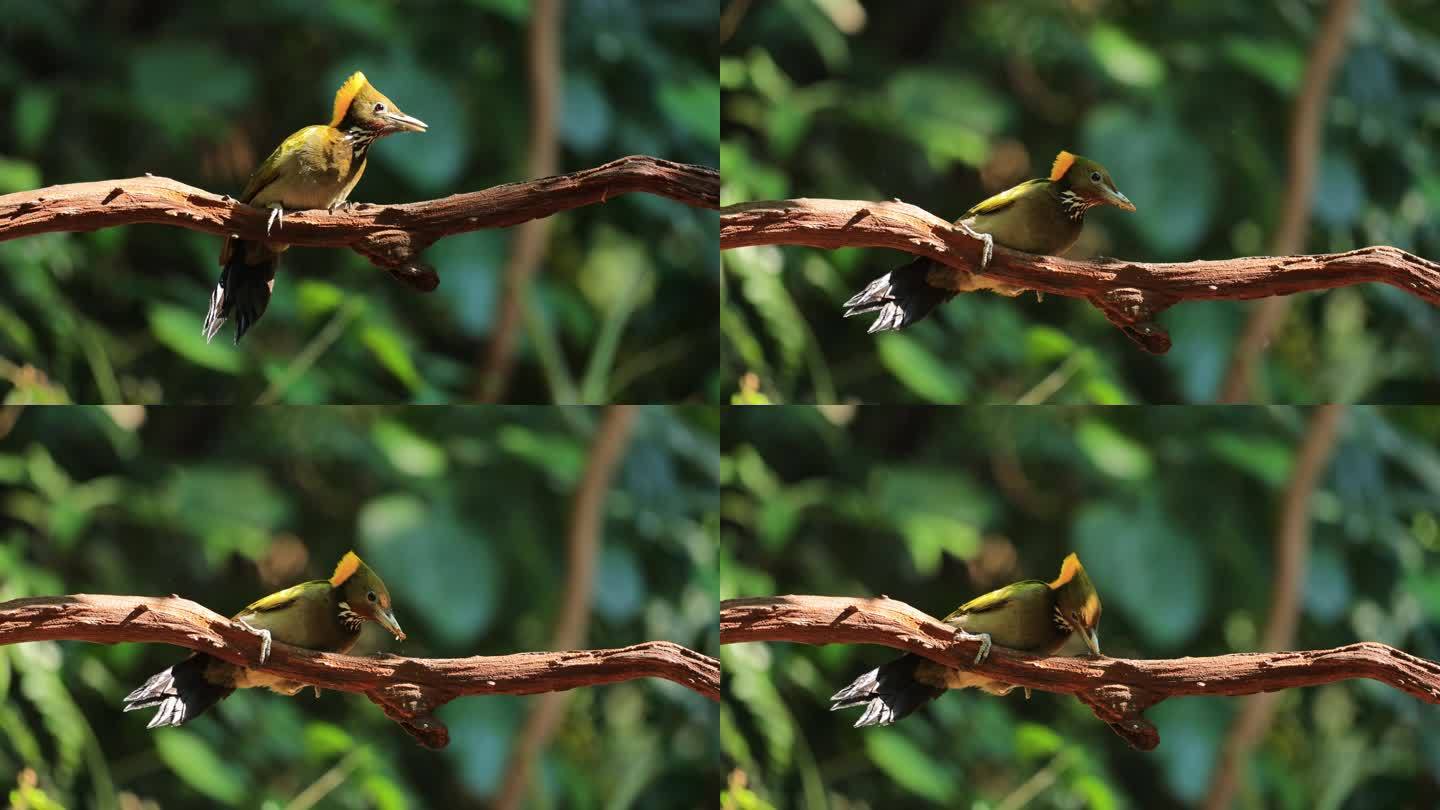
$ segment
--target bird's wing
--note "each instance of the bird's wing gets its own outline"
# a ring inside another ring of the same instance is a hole
[[[945,617],[943,621],[947,623],[966,615],[991,611],[1005,606],[1024,591],[1037,586],[1048,589],[1048,584],[1038,580],[1026,580],[1005,586],[996,590],[975,598],[962,605]]]
[[[302,583],[266,596],[248,605],[239,615],[277,610],[291,605],[303,598],[316,592],[317,589],[327,589],[331,587],[326,580],[317,580],[309,582]]]
[[[316,125],[303,128],[285,139],[252,174],[238,199],[240,202],[249,203],[266,187],[277,179],[286,158],[292,155],[300,144],[320,135],[326,127]]]
[[[960,218],[962,220],[977,215],[994,213],[1011,205],[1025,193],[1038,185],[1049,183],[1051,181],[1044,179],[1033,179],[1022,183],[988,198],[977,204],[963,214]]]

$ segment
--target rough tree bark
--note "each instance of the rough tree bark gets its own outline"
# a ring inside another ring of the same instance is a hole
[[[917,654],[950,667],[969,668],[1003,681],[1036,690],[1075,695],[1133,747],[1149,751],[1159,744],[1159,731],[1143,717],[1143,712],[1168,697],[1187,695],[1245,695],[1356,678],[1378,680],[1428,703],[1440,704],[1440,664],[1378,643],[1364,642],[1331,649],[1160,660],[1136,660],[1101,657],[1038,657],[996,647],[981,665],[972,664],[980,646],[975,641],[956,639],[953,629],[908,605],[888,598],[854,598],[796,595],[726,600],[721,603],[721,644],[761,641],[784,641],[811,644],[875,644]]]
[[[444,659],[418,659],[387,655],[364,657],[320,653],[275,642],[264,666],[258,666],[260,637],[242,626],[182,597],[79,595],[27,598],[0,603],[0,646],[40,640],[67,640],[100,643],[136,642],[161,643],[192,649],[233,663],[271,672],[328,689],[364,694],[424,745],[438,749],[448,744],[448,729],[434,714],[440,706],[463,695],[534,694],[650,677],[672,680],[713,700],[719,700],[719,661],[668,641],[651,641],[623,648]]]
[[[1163,264],[1107,259],[1079,261],[1012,251],[997,246],[985,275],[1010,284],[1057,295],[1086,298],[1141,347],[1154,354],[1168,351],[1172,341],[1155,319],[1162,311],[1182,301],[1262,298],[1374,281],[1394,285],[1432,304],[1440,304],[1440,265],[1390,246],[1374,246],[1337,254],[1255,257]],[[948,266],[973,271],[980,266],[982,242],[921,208],[901,202],[874,202],[816,199],[798,199],[737,204],[721,208],[721,250],[758,245],[798,245],[830,249],[845,247],[889,248],[929,257]]]

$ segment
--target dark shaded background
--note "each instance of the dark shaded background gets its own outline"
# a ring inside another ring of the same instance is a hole
[[[527,1],[265,0],[242,3],[0,0],[0,194],[48,185],[155,173],[220,193],[238,194],[250,173],[284,137],[306,125],[328,121],[336,87],[357,68],[402,108],[431,125],[426,135],[396,135],[377,144],[352,200],[381,204],[419,201],[523,179],[529,133],[526,64]],[[514,229],[476,232],[442,239],[424,254],[442,275],[440,290],[426,296],[399,285],[352,251],[296,248],[286,254],[269,311],[239,349],[230,346],[231,331],[206,346],[199,329],[218,272],[219,237],[174,228],[138,225],[83,234],[56,234],[0,243],[0,377],[14,401],[143,402],[436,402],[468,399],[493,325],[499,279]],[[514,401],[678,401],[717,397],[716,364],[687,362],[692,356],[716,357],[717,215],[643,194],[554,216],[547,259],[536,278],[511,397]],[[564,101],[559,114],[562,173],[636,153],[718,166],[715,12],[705,4],[639,0],[567,0],[563,22]]]
[[[1264,630],[1272,586],[1275,525],[1308,412],[1290,408],[787,408],[730,410],[722,443],[722,598],[786,594],[894,597],[938,617],[972,597],[1018,579],[1055,577],[1065,553],[1077,551],[1102,597],[1101,650],[1115,657],[1164,658],[1253,651]],[[1162,738],[1155,752],[1134,752],[1076,699],[1039,692],[997,698],[973,691],[949,693],[891,728],[852,730],[858,711],[829,712],[828,697],[860,673],[895,657],[893,649],[854,645],[775,644],[725,645],[721,736],[726,765],[743,773],[749,790],[730,793],[739,808],[917,807],[1140,808],[1191,806],[1204,796],[1221,741],[1241,701],[1230,698],[1173,698],[1146,712]],[[1349,408],[1330,464],[1311,500],[1312,542],[1295,649],[1327,648],[1361,640],[1381,641],[1434,660],[1440,652],[1440,420],[1432,408]],[[1435,707],[1368,680],[1283,692],[1274,725],[1249,757],[1236,808],[1428,808],[1440,801],[1440,728]]]
[[[354,654],[384,651],[415,657],[454,657],[549,649],[566,577],[566,529],[571,495],[584,465],[599,412],[581,408],[124,408],[25,408],[0,446],[0,599],[78,592],[186,596],[228,616],[260,596],[306,579],[328,577],[340,555],[353,546],[386,581],[408,640],[399,643],[369,624]],[[450,729],[451,745],[439,753],[422,748],[362,696],[331,692],[287,698],[260,690],[242,690],[184,728],[147,732],[144,713],[121,714],[120,699],[149,675],[187,654],[163,645],[40,642],[0,647],[0,786],[8,793],[22,768],[34,770],[44,793],[70,807],[114,808],[149,799],[164,807],[285,806],[322,778],[340,777],[319,808],[470,807],[494,798],[518,728],[537,697],[460,698],[437,712]],[[711,410],[643,407],[606,503],[587,645],[598,649],[663,638],[715,655],[718,416]],[[571,691],[563,721],[537,763],[526,807],[694,808],[697,782],[709,798],[718,790],[716,704],[674,683],[646,679]]]
[[[1139,212],[1096,209],[1071,257],[1112,256],[1141,261],[1181,261],[1267,254],[1283,196],[1290,111],[1324,2],[1059,0],[1019,3],[784,2],[727,5],[748,8],[721,49],[723,203],[795,197],[883,200],[898,197],[948,219],[1023,179],[1046,175],[1056,153],[1067,148],[1103,162]],[[909,256],[891,251],[754,248],[725,253],[723,372],[732,397],[746,372],[757,375],[747,399],[783,401],[1014,402],[1022,397],[1061,403],[1213,401],[1249,304],[1216,301],[1181,304],[1159,317],[1175,341],[1166,357],[1145,355],[1082,299],[964,295],[912,330],[877,337],[865,333],[869,317],[844,320],[840,303]],[[1362,2],[1357,9],[1325,114],[1307,252],[1333,252],[1383,242],[1433,258],[1440,255],[1440,167],[1435,106],[1440,103],[1440,15],[1435,4]],[[1262,367],[1255,400],[1283,402],[1419,402],[1440,400],[1440,319],[1433,307],[1393,287],[1366,285],[1300,296]]]

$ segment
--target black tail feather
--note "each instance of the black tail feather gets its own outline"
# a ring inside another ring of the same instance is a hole
[[[879,725],[889,725],[909,715],[922,705],[944,693],[944,689],[923,684],[915,679],[915,669],[925,659],[912,654],[907,654],[862,675],[831,698],[833,710],[864,705],[865,710],[855,724],[856,728]]]
[[[156,706],[160,707],[146,727],[179,726],[201,714],[233,692],[233,688],[217,685],[205,679],[204,672],[210,660],[207,656],[195,655],[154,675],[124,699],[124,711],[128,711]]]
[[[845,317],[878,310],[879,314],[868,330],[869,334],[880,331],[901,329],[924,318],[939,305],[953,298],[957,292],[935,287],[928,283],[927,277],[934,264],[932,260],[922,257],[896,269],[877,279],[845,303]]]
[[[207,342],[211,341],[231,314],[235,316],[236,330],[234,341],[237,345],[245,333],[263,316],[271,296],[279,257],[278,253],[271,253],[260,246],[235,240],[230,249],[230,258],[223,269],[218,283],[213,293],[202,330]]]

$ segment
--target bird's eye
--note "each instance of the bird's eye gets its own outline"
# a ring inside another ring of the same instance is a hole
[[[385,112],[386,108],[384,103],[377,102],[373,108],[375,113],[381,113]]]
[[[371,602],[375,602],[377,600],[377,596],[374,591],[370,591],[367,595],[367,599]]]
[[[1100,182],[1102,176],[1097,172],[1092,172],[1090,178],[1092,182]]]

